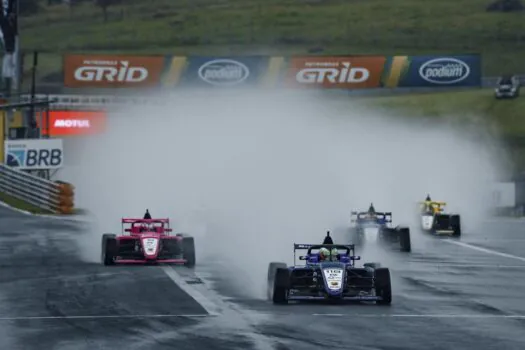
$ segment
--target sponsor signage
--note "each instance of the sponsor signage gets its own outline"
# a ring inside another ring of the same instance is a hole
[[[106,112],[102,111],[74,111],[70,110],[62,111],[57,110],[42,114],[41,123],[42,134],[52,136],[63,136],[90,135],[100,133],[105,131],[107,119]]]
[[[235,57],[213,57],[191,56],[181,79],[182,85],[198,87],[202,86],[229,87],[235,87],[243,85],[254,85],[258,84],[266,72],[268,65],[269,58],[257,56]]]
[[[334,56],[330,57],[316,56],[310,56],[308,57],[291,57],[285,78],[285,86],[292,87],[317,88],[356,89],[365,88],[376,88],[380,87],[382,73],[387,58],[383,56],[374,56],[370,57],[358,56]]]
[[[5,159],[8,166],[14,167],[23,170],[39,170],[58,169],[62,167],[64,163],[63,150],[63,144],[61,139],[28,139],[24,140],[15,140],[5,141]]]
[[[72,88],[140,88],[153,87],[160,84],[161,78],[166,60],[164,56],[138,56],[116,55],[65,55],[63,69],[65,87]]]
[[[434,87],[467,86],[480,86],[482,77],[481,66],[481,59],[479,55],[460,55],[458,56],[412,56],[407,59],[404,70],[399,81],[399,87]]]

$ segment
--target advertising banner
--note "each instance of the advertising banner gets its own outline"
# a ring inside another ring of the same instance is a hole
[[[386,59],[384,56],[305,56],[290,58],[285,76],[284,87],[315,88],[356,89],[369,88],[379,88]]]
[[[139,56],[117,55],[65,55],[63,64],[64,86],[70,88],[140,88],[153,87],[160,84],[162,74],[164,69],[166,58],[165,56]]]
[[[41,113],[41,125],[42,135],[54,137],[55,136],[67,136],[90,135],[97,134],[105,131],[107,119],[106,111],[94,111],[54,110],[47,113]],[[47,117],[49,117],[49,122],[47,121]]]
[[[390,83],[384,84],[389,87],[449,87],[453,86],[457,87],[480,86],[482,75],[481,59],[480,55],[452,55],[450,56],[395,56],[391,58],[387,64],[387,69]]]
[[[251,85],[252,86],[258,85],[265,74],[268,68],[269,57],[259,56],[221,57],[190,56],[180,81],[182,86],[195,87],[234,87]]]
[[[64,163],[63,150],[63,144],[61,139],[27,139],[23,140],[17,140],[5,141],[5,154],[6,164],[9,166],[25,170],[39,170],[58,169],[62,167]]]

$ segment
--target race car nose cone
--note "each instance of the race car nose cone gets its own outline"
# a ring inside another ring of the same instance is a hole
[[[364,230],[365,239],[368,241],[376,241],[378,237],[379,229],[376,227],[365,227]]]
[[[423,229],[428,230],[432,228],[433,222],[433,217],[429,215],[425,215],[421,217],[422,221],[422,225]]]
[[[148,256],[156,255],[157,251],[158,243],[158,239],[156,238],[145,238],[143,240],[144,254]]]

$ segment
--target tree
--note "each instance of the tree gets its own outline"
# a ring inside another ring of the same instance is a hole
[[[19,0],[19,15],[22,16],[28,16],[37,13],[40,9],[40,5],[39,0]]]
[[[111,6],[113,6],[121,3],[121,0],[95,0],[95,4],[101,8],[103,12],[104,22],[107,22],[108,18],[108,8]]]
[[[489,12],[516,12],[525,10],[525,6],[522,4],[520,0],[497,0],[492,3],[488,5],[486,9],[488,13]]]

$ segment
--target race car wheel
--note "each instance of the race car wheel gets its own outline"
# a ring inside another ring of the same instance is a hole
[[[103,264],[107,266],[115,264],[115,258],[117,254],[117,244],[116,235],[112,234],[103,234],[102,239],[101,260]]]
[[[273,287],[277,269],[282,268],[286,269],[287,267],[288,266],[284,263],[276,262],[271,262],[269,265],[268,269],[267,284],[267,292],[268,300],[272,300],[273,291]]]
[[[392,300],[391,282],[390,273],[388,268],[379,268],[375,270],[375,287],[376,295],[382,297],[382,300],[378,300],[376,304],[383,305],[390,305]]]
[[[460,237],[461,235],[461,224],[460,215],[452,215],[450,219],[450,223],[452,228],[454,232],[452,236],[455,237]]]
[[[399,229],[399,236],[400,250],[403,252],[411,252],[411,244],[410,231],[408,227],[404,227]]]
[[[290,279],[289,270],[286,268],[277,268],[276,271],[273,286],[273,294],[272,299],[274,304],[288,304],[288,295]]]
[[[183,253],[183,258],[187,260],[186,261],[185,266],[190,267],[191,267],[195,266],[196,262],[196,257],[194,239],[193,237],[183,237],[182,243]]]

